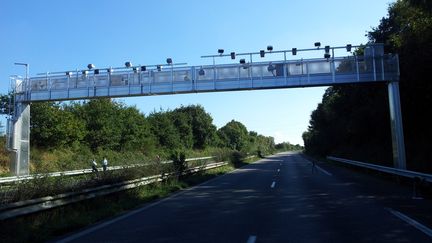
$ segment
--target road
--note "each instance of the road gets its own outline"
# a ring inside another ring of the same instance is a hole
[[[267,158],[224,175],[192,188],[179,192],[168,198],[144,206],[137,210],[117,218],[96,225],[79,232],[60,238],[59,242],[246,242],[250,243],[255,242],[432,242],[432,234],[428,228],[414,227],[411,219],[404,218],[403,210],[407,209],[411,215],[418,216],[426,215],[423,220],[428,221],[430,212],[420,212],[431,209],[429,200],[410,200],[410,191],[391,182],[360,174],[344,168],[323,164],[314,167],[300,155],[295,153],[282,153]]]

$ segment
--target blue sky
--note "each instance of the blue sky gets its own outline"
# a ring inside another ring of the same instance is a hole
[[[211,60],[201,59],[201,55],[216,54],[218,48],[223,48],[227,51],[245,52],[258,51],[272,44],[275,50],[312,47],[314,42],[319,41],[324,45],[339,46],[349,43],[358,44],[366,42],[365,32],[378,25],[380,19],[386,15],[389,1],[372,0],[352,1],[332,0],[320,1],[316,0],[282,1],[271,0],[261,1],[252,0],[186,1],[115,1],[111,0],[99,1],[46,1],[0,0],[0,94],[8,91],[9,76],[15,74],[24,74],[24,68],[12,65],[15,61],[29,63],[31,77],[37,73],[85,68],[88,63],[94,63],[97,67],[122,66],[125,61],[130,61],[135,64],[150,64],[163,63],[168,56],[176,62],[186,62],[190,65],[208,64]],[[325,88],[298,88],[294,89],[214,93],[126,98],[122,99],[126,104],[135,105],[145,114],[161,109],[173,109],[181,105],[200,104],[212,115],[215,123],[219,128],[232,119],[242,122],[249,129],[265,135],[275,137],[276,142],[286,141],[303,144],[301,135],[307,128],[311,112],[321,100]]]

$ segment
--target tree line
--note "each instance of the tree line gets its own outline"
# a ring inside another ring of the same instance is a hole
[[[126,151],[140,151],[145,154],[149,154],[162,150],[166,151],[179,150],[203,150],[210,147],[226,148],[247,153],[271,153],[276,149],[273,137],[263,136],[253,131],[249,131],[242,123],[232,120],[218,130],[213,123],[213,117],[200,105],[182,106],[173,110],[163,111],[155,111],[146,116],[135,107],[129,107],[120,102],[106,98],[80,102],[62,103],[54,102],[34,103],[31,107],[31,143],[34,147],[51,150],[59,148],[84,146],[95,152],[99,150]]]
[[[382,18],[378,26],[367,32],[367,36],[370,43],[384,43],[385,51],[391,53],[398,53],[400,61],[400,90],[407,160],[407,165],[409,169],[427,172],[432,172],[431,156],[428,151],[430,142],[432,136],[431,117],[428,111],[432,104],[432,85],[429,71],[432,61],[432,2],[420,0],[399,0],[389,5],[387,16]],[[392,166],[392,151],[389,116],[389,108],[386,84],[372,84],[374,85],[336,86],[327,89],[320,104],[312,113],[308,130],[303,135],[306,153],[321,156],[334,155]]]

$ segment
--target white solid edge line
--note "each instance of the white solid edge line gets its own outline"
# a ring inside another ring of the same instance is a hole
[[[387,210],[400,219],[406,222],[412,226],[416,228],[421,231],[427,235],[432,238],[432,230],[422,224],[411,218],[405,215],[404,214],[390,208],[387,208]]]
[[[243,168],[251,166],[259,160],[253,163],[234,170],[230,172],[223,175],[218,176],[214,178],[192,187],[183,190],[161,200],[150,204],[146,206],[117,217],[111,220],[106,221],[102,223],[100,223],[87,229],[76,233],[65,238],[54,242],[60,243],[69,242],[91,233],[97,230],[117,222],[135,214],[139,213],[157,205],[161,203],[172,199],[187,192],[195,189],[199,187],[221,178],[237,171]]]
[[[320,167],[321,166],[315,165],[315,167],[325,174],[329,176],[331,176],[333,175],[329,172]]]
[[[257,237],[254,235],[250,235],[247,241],[247,243],[255,243]]]
[[[271,188],[274,188],[276,183],[274,180],[271,185]]]

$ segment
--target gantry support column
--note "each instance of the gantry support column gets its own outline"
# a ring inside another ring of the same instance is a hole
[[[30,147],[30,104],[20,102],[15,104],[15,110],[14,115],[12,119],[12,124],[11,151],[12,149],[11,157],[10,172],[14,175],[18,176],[23,175],[28,175],[29,171]]]
[[[396,80],[388,83],[388,93],[390,113],[391,130],[392,138],[393,157],[394,167],[400,169],[406,169],[406,159],[404,139],[403,130],[402,118],[400,98],[399,89],[399,84]]]

